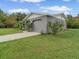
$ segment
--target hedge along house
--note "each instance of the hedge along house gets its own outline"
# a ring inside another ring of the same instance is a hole
[[[27,15],[23,20],[25,24],[24,28],[27,30],[27,24],[26,26],[28,20],[30,22],[32,26],[31,25],[32,30],[30,31],[37,32],[47,33],[51,32],[51,31],[48,26],[49,21],[50,22],[53,23],[57,21],[61,22],[63,25],[63,29],[66,29],[66,18],[64,14],[56,14],[52,15],[46,14],[42,14],[32,13],[28,15]]]

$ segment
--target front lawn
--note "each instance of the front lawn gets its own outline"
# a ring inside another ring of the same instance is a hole
[[[79,30],[77,29],[73,29],[75,30],[68,30],[57,35],[58,36],[53,36],[52,34],[46,35],[40,35],[32,37],[30,37],[18,40],[8,42],[0,43],[0,59],[79,59]]]
[[[17,33],[22,31],[21,30],[14,28],[0,28],[0,35],[4,35]]]

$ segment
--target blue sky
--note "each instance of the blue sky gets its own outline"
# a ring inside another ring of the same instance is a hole
[[[6,12],[8,13],[19,12],[23,12],[27,13],[32,12],[41,12],[55,14],[55,13],[59,13],[72,14],[74,16],[76,16],[79,12],[79,0],[0,0],[0,8]]]

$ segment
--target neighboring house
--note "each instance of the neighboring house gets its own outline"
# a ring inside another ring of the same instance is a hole
[[[40,32],[47,33],[51,32],[51,31],[48,26],[48,22],[50,22],[54,23],[56,21],[61,21],[59,22],[63,23],[64,27],[63,25],[63,28],[66,29],[66,20],[65,22],[66,18],[64,14],[56,14],[52,15],[46,14],[42,14],[32,13],[30,14],[23,19],[25,23],[26,24],[26,20],[29,20],[32,24],[32,31],[36,32]],[[25,26],[26,30],[27,28],[25,24]]]
[[[75,16],[77,17],[73,17],[74,20],[79,20],[79,16]]]

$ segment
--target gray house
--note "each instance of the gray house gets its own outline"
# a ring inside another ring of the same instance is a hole
[[[39,32],[48,33],[52,31],[48,28],[48,22],[50,22],[54,23],[56,21],[61,21],[59,22],[63,23],[64,27],[63,25],[63,28],[66,29],[66,18],[64,14],[56,14],[52,15],[48,14],[42,14],[32,13],[30,14],[23,19],[25,23],[26,24],[26,20],[29,20],[32,24],[32,31],[35,32]],[[25,26],[26,30],[27,28],[25,24]]]

